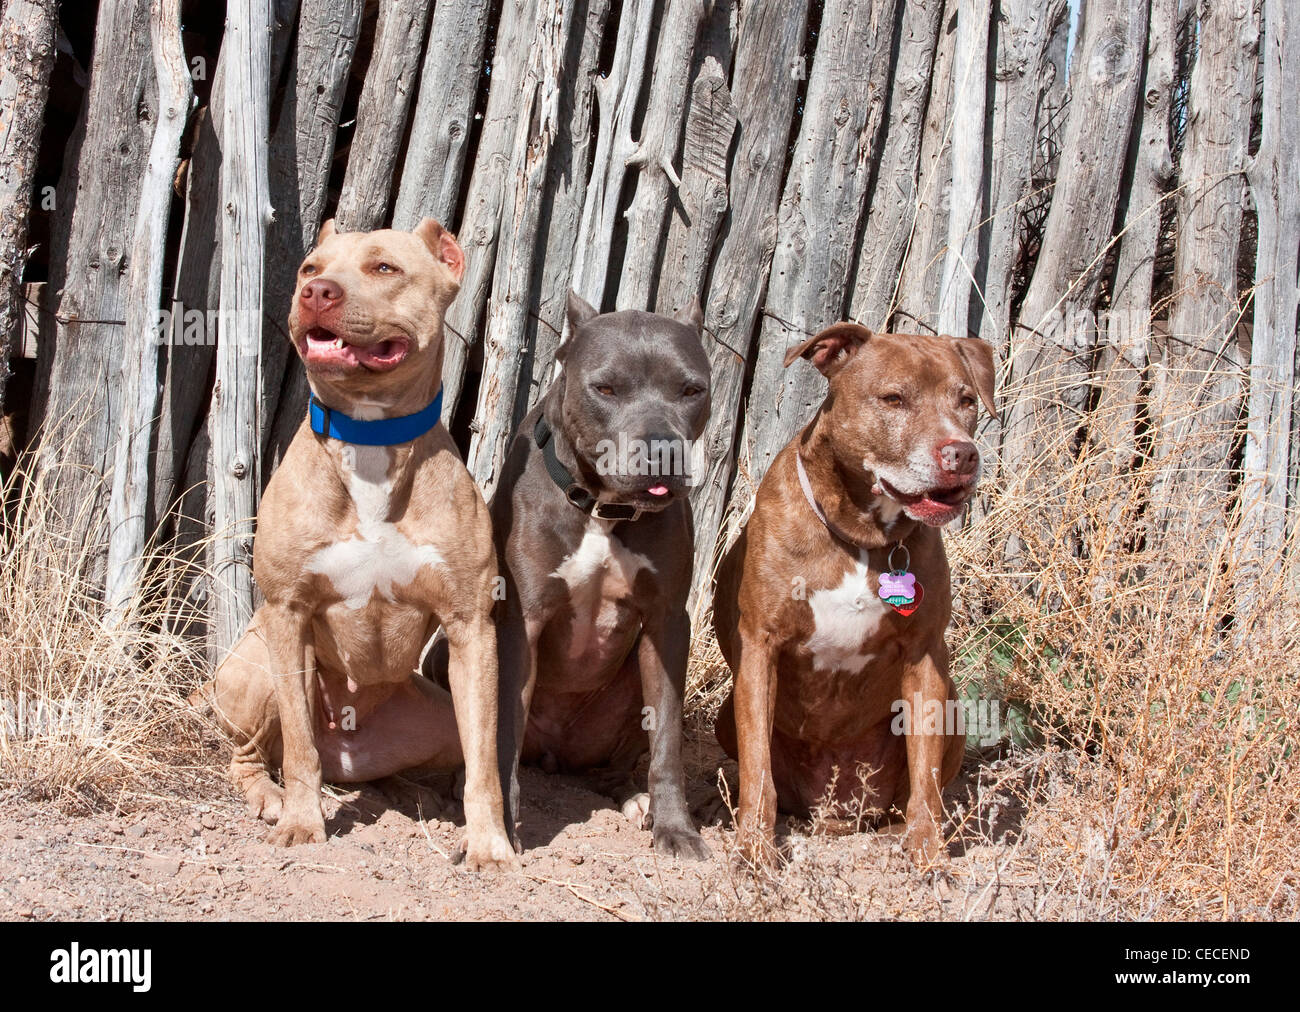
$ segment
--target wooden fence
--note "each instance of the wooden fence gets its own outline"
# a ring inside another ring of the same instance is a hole
[[[143,575],[136,564],[156,528],[183,545],[206,541],[217,590],[206,599],[217,644],[229,643],[249,614],[251,532],[258,496],[304,413],[306,381],[283,333],[296,268],[326,216],[345,229],[408,228],[430,215],[457,231],[469,268],[448,319],[444,415],[485,495],[493,492],[511,430],[551,378],[569,287],[603,308],[674,310],[701,295],[714,382],[707,479],[696,491],[697,585],[704,586],[725,517],[744,505],[773,455],[809,417],[825,386],[812,367],[781,368],[786,348],[831,322],[849,317],[877,329],[983,335],[1001,358],[1003,412],[984,434],[1005,475],[1028,460],[1069,452],[1098,398],[1121,398],[1120,427],[1100,435],[1122,450],[1138,437],[1156,460],[1205,433],[1197,481],[1175,464],[1150,489],[1153,517],[1205,495],[1238,496],[1250,542],[1280,543],[1300,458],[1294,399],[1300,182],[1293,102],[1300,91],[1300,28],[1293,0],[1081,0],[1002,0],[228,0],[223,13],[191,0],[6,0],[0,92],[0,308],[17,369],[5,401],[16,440],[35,439],[78,537],[104,546],[93,573],[113,608],[128,602]],[[173,313],[169,340],[156,339],[159,310]]]

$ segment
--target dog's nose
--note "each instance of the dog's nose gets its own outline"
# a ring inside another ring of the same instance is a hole
[[[300,291],[299,296],[300,300],[305,307],[319,312],[328,308],[343,297],[343,291],[340,285],[330,280],[323,278],[317,278],[304,285]]]
[[[942,470],[954,475],[967,476],[975,473],[978,468],[980,458],[977,447],[971,442],[958,439],[949,439],[938,445],[935,451],[936,458]]]

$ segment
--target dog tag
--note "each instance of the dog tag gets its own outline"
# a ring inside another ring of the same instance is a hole
[[[900,614],[908,617],[917,610],[923,598],[923,588],[914,575],[908,571],[910,564],[910,554],[900,541],[891,551],[887,563],[890,571],[880,574],[878,596]],[[901,548],[906,558],[902,566],[896,566],[894,562],[894,553]]]

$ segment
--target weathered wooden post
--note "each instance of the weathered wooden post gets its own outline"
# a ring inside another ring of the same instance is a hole
[[[955,42],[954,85],[952,115],[954,127],[951,140],[952,180],[948,211],[948,235],[939,288],[937,329],[942,333],[963,337],[967,336],[971,295],[974,285],[980,229],[984,213],[982,194],[985,155],[984,134],[986,104],[989,25],[991,14],[991,0],[966,0],[959,8]]]
[[[911,216],[903,265],[888,309],[898,311],[899,318],[893,325],[900,331],[935,330],[938,321],[935,294],[938,290],[948,230],[948,208],[952,179],[951,147],[953,88],[953,66],[955,54],[957,0],[946,0],[934,54],[921,135],[915,211]],[[868,326],[883,327],[889,322],[884,319],[874,322],[864,319]]]
[[[877,0],[870,4],[839,2],[826,4],[809,79],[803,118],[779,211],[779,225],[741,442],[749,454],[749,471],[755,483],[763,477],[772,459],[810,418],[825,395],[825,379],[805,361],[785,369],[785,354],[793,345],[843,317],[857,243],[856,238],[885,109],[896,3]]]
[[[53,480],[54,509],[73,543],[86,543],[91,585],[105,586],[109,487],[105,480],[112,465],[124,391],[116,381],[124,355],[124,319],[140,180],[145,176],[156,108],[149,45],[149,0],[124,0],[99,6],[89,86],[68,159],[58,185],[51,239],[49,289],[59,294],[54,339],[38,358],[32,422],[40,425],[40,465]]]
[[[674,165],[690,90],[690,74],[697,36],[706,11],[706,0],[668,0],[658,42],[648,104],[636,146],[626,163],[639,169],[635,193],[625,215],[628,221],[628,234],[617,298],[618,309],[651,309],[652,289],[658,274],[659,254],[669,210],[671,189],[681,184]]]
[[[748,4],[740,10],[732,91],[740,130],[730,174],[731,215],[725,236],[715,258],[705,314],[706,339],[712,366],[712,411],[705,437],[707,471],[694,493],[695,541],[694,594],[708,596],[716,545],[736,462],[734,446],[748,355],[760,302],[777,237],[777,214],[789,131],[802,67],[808,0],[795,0],[790,5]]]
[[[470,120],[479,88],[490,4],[487,0],[441,0],[436,4],[422,67],[418,97],[393,215],[394,228],[411,230],[425,217],[432,217],[448,228],[452,226],[470,134]]]
[[[1248,169],[1258,222],[1254,328],[1250,364],[1250,388],[1242,496],[1244,506],[1242,552],[1257,561],[1276,565],[1286,537],[1291,433],[1295,373],[1298,288],[1297,237],[1300,233],[1300,137],[1294,125],[1295,100],[1300,93],[1300,15],[1288,0],[1264,0],[1262,133],[1260,147]]]
[[[496,51],[505,57],[495,62],[485,116],[457,237],[467,257],[459,294],[447,311],[447,338],[444,345],[443,386],[444,390],[443,419],[450,420],[458,404],[471,351],[491,293],[502,227],[501,219],[510,173],[516,124],[521,116],[527,118],[532,109],[522,109],[519,101],[527,62],[521,55],[528,53],[536,23],[538,0],[505,3],[496,38]],[[398,227],[409,227],[415,223],[402,219]],[[436,10],[434,30],[438,28]]]
[[[631,137],[631,124],[639,99],[642,79],[647,61],[655,0],[629,0],[622,9],[613,63],[609,74],[595,79],[598,114],[597,137],[575,252],[571,284],[574,291],[599,309],[602,303],[622,189],[629,162],[638,147]]]
[[[264,261],[271,211],[268,168],[271,0],[229,0],[224,48],[230,55],[223,126],[220,324],[211,424],[215,518],[213,562],[215,585],[211,642],[218,652],[235,644],[252,613],[252,535],[258,497],[260,438],[259,427]]]
[[[849,316],[874,331],[887,329],[900,271],[918,210],[918,177],[922,131],[926,120],[927,101],[946,103],[946,96],[931,96],[931,78],[944,8],[943,0],[914,0],[903,5],[898,54],[891,72],[893,78],[885,140],[858,247],[856,272]]]
[[[22,319],[21,279],[26,259],[26,243],[33,182],[48,91],[49,77],[54,60],[58,0],[10,0],[0,17],[0,411],[3,407],[12,338]]]
[[[681,181],[677,190],[681,212],[671,215],[661,263],[656,305],[659,312],[671,313],[688,304],[693,296],[702,296],[705,279],[728,204],[727,171],[728,151],[737,126],[736,109],[726,82],[726,76],[716,57],[706,57],[692,86],[683,145]]]
[[[1010,369],[1002,453],[1005,463],[1028,475],[1035,460],[1057,459],[1082,418],[1096,329],[1092,314],[1107,248],[1111,242],[1146,45],[1149,3],[1132,4],[1129,0],[1096,0],[1090,4],[1074,57],[1070,104],[1057,180],[1044,231],[1041,251],[1010,342]],[[1098,144],[1099,137],[1122,138],[1123,142]]]
[[[109,541],[105,597],[111,612],[124,618],[139,589],[141,560],[149,533],[147,526],[150,503],[150,448],[158,404],[159,343],[172,339],[173,328],[158,329],[167,226],[181,139],[194,93],[181,39],[180,0],[153,0],[150,13],[151,48],[158,93],[154,132],[140,194],[127,284],[126,329],[119,379],[124,399],[118,423],[109,514]]]
[[[373,52],[362,91],[342,189],[335,217],[339,231],[367,231],[381,226],[387,209],[392,178],[405,126],[431,6],[426,0],[394,0],[380,5]]]
[[[1255,0],[1224,0],[1201,6],[1197,52],[1188,95],[1186,136],[1180,166],[1180,193],[1177,206],[1178,235],[1168,338],[1156,341],[1152,400],[1153,452],[1160,465],[1152,489],[1152,541],[1159,542],[1165,529],[1176,523],[1223,530],[1223,500],[1233,482],[1230,460],[1241,399],[1244,359],[1239,344],[1237,266],[1248,161],[1248,146],[1256,80],[1259,25]]]
[[[475,418],[479,427],[472,437],[466,464],[487,498],[495,488],[513,426],[518,383],[524,375],[523,360],[542,202],[548,177],[548,163],[558,126],[560,86],[573,9],[565,0],[540,0],[522,91],[522,107],[534,110],[534,115],[517,117],[512,148],[513,186],[506,203],[508,213],[499,250],[500,267],[495,277],[485,336],[484,365]]]
[[[323,217],[340,113],[360,27],[364,0],[303,0],[290,74],[270,141],[269,184],[274,216],[268,236],[263,325],[263,386],[261,392],[261,484],[265,484],[303,419],[308,389],[304,369],[283,335],[299,263],[314,243]]]
[[[524,367],[527,371],[516,395],[515,418],[520,421],[551,382],[555,353],[564,327],[566,306],[587,182],[590,153],[592,148],[591,125],[595,93],[592,81],[597,71],[605,27],[610,11],[610,0],[589,0],[574,7],[575,27],[581,19],[582,29],[571,31],[564,86],[560,98],[560,122],[567,125],[554,140],[549,162],[548,203],[543,212],[545,222],[543,246],[533,281],[538,324],[525,352]]]
[[[1125,536],[1142,504],[1141,496],[1119,497],[1115,484],[1137,459],[1139,415],[1153,324],[1154,271],[1164,202],[1174,175],[1170,139],[1170,108],[1175,80],[1176,27],[1178,0],[1152,0],[1144,72],[1130,149],[1130,183],[1122,198],[1122,229],[1111,294],[1111,303],[1093,373],[1097,384],[1096,405],[1088,420],[1089,436],[1098,459],[1093,480],[1102,487],[1102,494],[1116,504],[1108,517],[1107,553],[1118,562]],[[1113,594],[1113,583],[1097,588],[1100,594]]]
[[[1049,58],[1049,47],[1060,25],[1068,16],[1067,0],[1001,0],[990,44],[995,47],[992,105],[988,118],[991,124],[987,219],[983,261],[982,312],[977,332],[997,349],[1003,350],[1007,341],[1011,306],[1011,283],[1017,257],[1022,204],[1029,192],[1037,141],[1043,122],[1041,115],[1047,90],[1055,83],[1056,68]]]

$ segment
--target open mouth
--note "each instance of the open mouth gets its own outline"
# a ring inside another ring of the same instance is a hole
[[[329,370],[353,370],[361,368],[379,372],[393,369],[406,358],[410,347],[409,339],[400,336],[366,344],[350,343],[334,332],[319,326],[306,331],[300,350],[308,369]]]
[[[889,496],[903,505],[905,513],[910,517],[931,526],[940,526],[953,520],[958,516],[973,492],[973,484],[969,483],[945,488],[934,488],[919,494],[903,493],[884,479],[877,476],[880,487]]]

